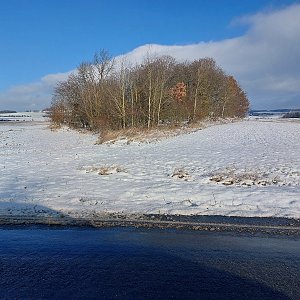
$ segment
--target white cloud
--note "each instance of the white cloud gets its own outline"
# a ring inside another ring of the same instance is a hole
[[[249,25],[248,31],[242,36],[235,38],[219,41],[203,42],[198,44],[182,46],[174,46],[146,45],[138,48],[127,54],[128,58],[133,61],[141,61],[147,52],[164,55],[168,54],[182,60],[190,60],[205,57],[213,57],[222,68],[227,72],[235,76],[239,81],[248,94],[253,108],[278,108],[283,106],[288,107],[300,107],[300,29],[300,5],[295,4],[277,11],[271,11],[250,16],[239,19],[236,23],[241,23]]]
[[[27,110],[40,110],[49,106],[51,102],[51,100],[53,89],[57,82],[60,81],[66,80],[68,76],[72,71],[64,73],[50,74],[43,77],[38,81],[33,83],[22,85],[14,86],[2,93],[0,93],[0,110],[5,109],[10,109],[22,111]]]
[[[69,75],[73,72],[75,71],[74,70],[67,72],[63,73],[49,74],[41,78],[41,81],[45,83],[45,84],[52,85],[56,85],[57,82],[66,80]]]
[[[239,37],[219,41],[201,42],[197,44],[180,46],[146,45],[137,48],[125,55],[127,60],[132,63],[141,62],[148,52],[160,55],[171,55],[180,60],[191,60],[204,57],[213,57],[226,72],[235,76],[248,94],[253,108],[261,108],[300,107],[300,29],[300,5],[295,4],[279,10],[264,12],[234,20],[234,24],[243,24],[248,26],[247,32]],[[65,79],[68,73],[52,74],[45,76],[38,82],[23,86],[14,87],[4,93],[0,94],[0,104],[6,104],[6,108],[10,107],[8,100],[15,101],[16,105],[31,107],[35,105],[41,108],[50,104],[51,90],[57,81]]]

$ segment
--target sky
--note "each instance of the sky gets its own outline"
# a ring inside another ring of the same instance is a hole
[[[101,49],[106,49],[114,56],[125,55],[132,61],[140,62],[149,50],[155,54],[169,54],[180,60],[191,60],[203,57],[213,57],[226,73],[236,77],[242,87],[247,93],[253,109],[300,108],[300,1],[278,0],[98,0],[0,0],[0,110],[10,109],[19,111],[41,109],[50,106],[53,89],[59,80],[64,80],[81,62],[91,60],[95,52]]]

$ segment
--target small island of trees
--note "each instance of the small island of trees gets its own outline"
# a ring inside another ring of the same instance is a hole
[[[58,83],[54,92],[51,108],[51,120],[57,124],[66,124],[71,127],[78,128],[82,127],[97,131],[106,129],[115,130],[129,128],[152,128],[164,124],[175,124],[181,122],[195,122],[209,117],[213,118],[244,117],[249,108],[249,102],[246,95],[234,77],[226,74],[216,63],[212,58],[205,58],[188,62],[180,62],[170,56],[147,56],[141,64],[131,65],[121,59],[117,61],[112,58],[107,51],[102,50],[95,54],[93,61],[81,63],[75,72],[70,75],[67,80]]]

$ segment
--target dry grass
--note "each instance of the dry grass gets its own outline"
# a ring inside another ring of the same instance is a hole
[[[51,124],[47,127],[52,131],[56,131],[60,129],[61,129],[62,125],[61,127],[61,124],[59,124],[51,122]]]
[[[123,168],[117,165],[105,165],[103,166],[94,166],[84,167],[83,170],[85,170],[86,173],[96,173],[99,175],[109,175],[124,172],[122,173],[126,173],[126,170]]]
[[[106,130],[102,131],[98,140],[97,144],[110,143],[112,144],[116,142],[121,140],[125,140],[128,144],[132,142],[148,142],[159,141],[168,138],[197,131],[214,125],[229,123],[235,121],[235,119],[223,119],[213,120],[207,119],[200,122],[185,123],[181,123],[169,125],[161,125],[157,127],[151,128],[132,128],[117,130]]]
[[[175,169],[173,173],[172,172],[171,177],[178,179],[183,179],[181,180],[187,181],[192,178],[191,177],[191,176],[186,170],[182,169]]]
[[[179,126],[174,125],[170,126],[169,125],[165,126],[161,126],[154,128],[134,128],[118,130],[107,130],[101,133],[98,142],[99,144],[106,143],[114,143],[120,140],[126,140],[128,144],[132,142],[150,142],[162,140],[170,137],[175,136],[186,133],[201,129],[199,125],[191,127],[187,126]]]
[[[231,171],[229,172],[225,172],[217,174],[211,177],[210,176],[210,181],[220,184],[228,186],[230,185],[245,186],[251,186],[255,185],[260,186],[274,185],[278,184],[281,180],[278,176],[274,175],[270,177],[256,172],[239,172]]]
[[[114,166],[116,165],[112,166],[104,166],[100,168],[99,167],[98,174],[101,175],[109,175],[117,173],[125,172],[125,170],[118,166]]]
[[[98,142],[100,144],[110,142],[112,143],[119,140],[126,139],[133,139],[138,136],[142,134],[143,130],[144,129],[129,128],[131,129],[112,130],[105,130],[101,132]]]

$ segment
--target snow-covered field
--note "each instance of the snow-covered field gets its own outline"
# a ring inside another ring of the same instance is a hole
[[[0,122],[26,122],[39,121],[43,121],[47,118],[45,116],[46,114],[45,113],[37,112],[18,112],[16,113],[0,113]]]
[[[192,133],[174,137],[159,142],[145,143],[120,143],[96,145],[97,136],[64,129],[51,131],[46,122],[0,123],[0,215],[64,214],[87,217],[109,212],[128,213],[146,213],[202,215],[253,216],[267,216],[300,218],[300,125],[298,121],[272,119],[262,120],[249,119],[244,121],[214,126]]]

